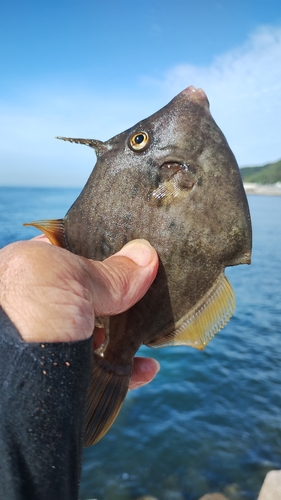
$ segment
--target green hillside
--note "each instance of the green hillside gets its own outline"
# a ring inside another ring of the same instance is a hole
[[[240,169],[241,174],[243,182],[248,182],[264,184],[274,184],[277,182],[281,182],[281,159],[279,161],[262,166],[258,167],[245,167]]]

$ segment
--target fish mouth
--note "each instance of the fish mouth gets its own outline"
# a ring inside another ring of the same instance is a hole
[[[207,96],[205,92],[202,88],[197,88],[192,85],[191,85],[181,92],[182,96],[183,96],[189,100],[197,102],[209,109],[209,101]]]

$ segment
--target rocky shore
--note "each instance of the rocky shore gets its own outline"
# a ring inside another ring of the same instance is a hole
[[[266,476],[258,497],[257,500],[281,500],[281,470],[273,470],[268,472]],[[224,491],[223,494],[218,492],[210,493],[206,494],[198,500],[240,500],[240,496],[236,489],[229,487],[228,491]],[[161,499],[153,496],[147,495],[142,496],[137,498],[137,500],[184,500],[185,497],[178,491],[175,490],[171,491],[165,491],[163,496]],[[99,500],[96,498],[92,498],[88,500]],[[118,497],[120,500],[121,498],[119,495]],[[126,495],[126,499],[128,498]]]
[[[259,495],[257,500],[281,500],[281,470],[274,470],[269,472],[266,476]],[[219,492],[206,494],[198,500],[239,500],[239,497],[236,492],[226,492],[227,496]],[[142,496],[136,500],[161,500],[151,496]],[[183,498],[179,493],[179,496],[176,495],[169,497],[173,500],[183,500]]]
[[[276,184],[266,184],[250,183],[246,183],[245,181],[244,186],[245,190],[247,194],[261,195],[272,196],[281,196],[281,182],[277,182]]]

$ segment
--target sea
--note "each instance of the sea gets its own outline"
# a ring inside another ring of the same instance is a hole
[[[144,356],[153,356],[159,360],[162,368],[154,381],[144,387],[130,392],[114,425],[100,442],[84,451],[80,499],[113,500],[136,500],[146,495],[159,500],[197,500],[206,493],[221,492],[231,500],[255,500],[268,471],[281,468],[281,197],[248,195],[253,227],[253,254],[251,266],[245,265],[227,269],[226,273],[236,293],[237,306],[233,317],[202,352],[183,346],[158,349],[141,348],[139,353]],[[38,234],[35,229],[23,227],[22,223],[38,219],[63,217],[79,193],[79,189],[29,188],[12,188],[0,187],[0,247],[20,239],[28,239]]]

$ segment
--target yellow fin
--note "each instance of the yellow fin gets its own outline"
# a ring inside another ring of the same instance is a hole
[[[44,233],[47,238],[49,239],[52,244],[61,247],[66,248],[67,246],[65,241],[64,224],[64,219],[53,219],[49,220],[42,220],[36,221],[29,223],[24,223],[23,226],[31,226],[35,227]]]
[[[187,345],[202,350],[206,347],[207,343],[213,338],[216,333],[224,327],[231,317],[234,311],[236,303],[234,292],[228,280],[222,272],[212,286],[200,301],[184,316],[175,324],[175,330],[169,335],[148,344],[151,347],[162,347],[176,345]]]

